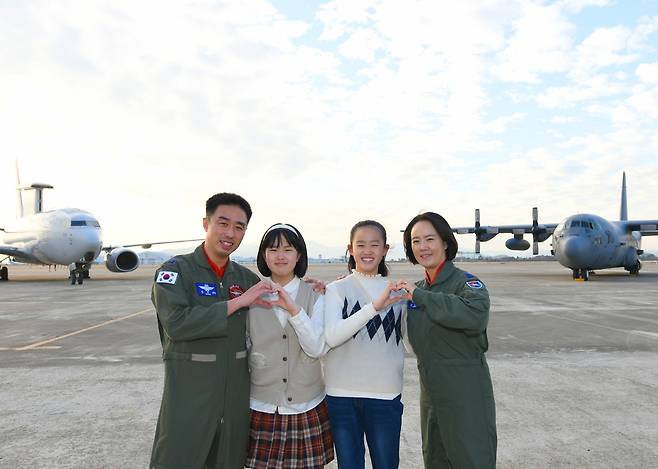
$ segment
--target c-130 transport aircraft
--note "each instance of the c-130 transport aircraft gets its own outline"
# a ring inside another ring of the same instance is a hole
[[[538,209],[533,207],[533,224],[529,225],[484,226],[480,224],[480,209],[475,209],[475,227],[453,227],[453,232],[460,234],[472,233],[476,235],[475,252],[480,254],[480,242],[487,242],[500,233],[510,233],[514,236],[506,241],[506,248],[513,250],[527,250],[531,244],[522,237],[527,233],[532,234],[534,255],[538,255],[538,243],[552,237],[552,246],[551,253],[561,265],[572,270],[574,279],[587,281],[592,270],[622,267],[633,275],[637,275],[642,267],[638,256],[643,253],[641,246],[641,236],[658,236],[658,220],[628,220],[626,185],[626,176],[624,171],[622,182],[620,221],[609,221],[599,216],[590,214],[577,214],[569,216],[560,224],[538,224]]]
[[[71,284],[82,284],[84,278],[89,278],[89,267],[102,251],[107,253],[105,264],[108,270],[115,272],[131,272],[139,267],[139,258],[136,252],[128,248],[139,246],[150,249],[151,245],[199,241],[198,239],[142,243],[119,246],[102,246],[102,231],[98,220],[89,212],[74,208],[65,208],[43,212],[43,191],[54,187],[48,184],[37,184],[21,187],[17,166],[16,170],[17,182],[17,220],[13,223],[0,227],[0,261],[7,259],[20,262],[44,265],[70,265],[70,276]],[[8,281],[8,267],[0,264],[0,281]]]

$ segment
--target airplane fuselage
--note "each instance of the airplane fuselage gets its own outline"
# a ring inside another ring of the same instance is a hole
[[[4,232],[0,232],[0,236],[5,245],[19,248],[24,255],[11,256],[21,262],[50,265],[66,265],[77,262],[91,262],[99,255],[102,247],[102,232],[99,224],[95,217],[88,212],[71,208],[63,209],[33,214],[17,220],[13,223],[4,227]]]
[[[552,236],[553,253],[557,260],[564,266],[573,270],[582,269],[590,270],[622,267],[631,271],[638,267],[638,253],[641,243],[641,234],[637,232],[626,233],[619,222],[612,222],[598,216],[589,214],[577,214],[569,217],[557,226]]]

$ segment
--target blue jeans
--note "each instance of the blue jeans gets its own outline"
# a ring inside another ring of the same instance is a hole
[[[326,397],[329,409],[329,415],[339,469],[365,469],[365,457],[364,434],[367,442],[373,469],[397,469],[399,465],[399,446],[403,405],[399,396],[391,400],[368,398],[338,397],[330,396]]]

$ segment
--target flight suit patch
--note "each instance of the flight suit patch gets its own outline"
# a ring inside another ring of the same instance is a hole
[[[410,300],[408,300],[407,303],[407,308],[411,310],[415,310],[419,308],[417,304]]]
[[[468,286],[472,289],[482,289],[483,287],[483,285],[481,281],[477,280],[470,280],[472,281],[467,281],[466,284]]]
[[[229,287],[228,291],[229,293],[229,297],[232,299],[236,298],[242,295],[245,291],[240,285],[234,284]]]
[[[156,283],[161,284],[169,284],[174,285],[176,282],[178,274],[177,272],[165,271],[160,271],[157,276],[156,281]]]
[[[465,278],[470,279],[476,279],[476,277],[472,274],[468,272],[464,272],[464,274]]]
[[[195,283],[195,288],[198,296],[214,297],[218,296],[217,285],[208,283]]]

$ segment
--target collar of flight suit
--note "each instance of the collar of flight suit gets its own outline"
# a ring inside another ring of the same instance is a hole
[[[213,269],[210,267],[204,251],[203,243],[195,249],[193,257],[197,265],[210,271],[214,273]],[[229,259],[227,263],[225,272],[224,273],[224,278],[233,271],[232,261]]]
[[[432,285],[445,283],[444,282],[451,276],[454,271],[456,267],[454,265],[452,261],[446,260],[437,277],[432,284],[428,284],[426,279],[423,280],[428,288]]]

